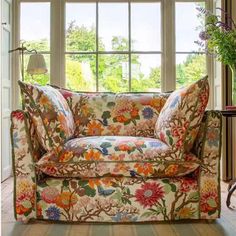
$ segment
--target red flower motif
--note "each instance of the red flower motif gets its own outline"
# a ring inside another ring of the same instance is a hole
[[[136,200],[137,201],[142,205],[145,207],[151,207],[159,200],[164,197],[164,193],[163,189],[160,185],[160,184],[154,182],[152,183],[146,183],[141,186],[141,189],[137,189],[135,194]]]
[[[193,190],[197,189],[197,184],[195,180],[193,179],[188,178],[187,180],[186,178],[181,181],[180,191],[185,193],[190,192],[188,191],[195,189]]]
[[[209,212],[213,212],[217,210],[219,202],[219,200],[216,192],[208,192],[201,195],[201,201],[200,206],[201,212],[207,213]],[[209,203],[211,201],[216,203],[215,205],[211,205],[210,207]]]
[[[13,113],[12,111],[12,117],[17,119],[18,120],[23,121],[24,119],[24,114],[22,112],[18,111],[14,111]]]

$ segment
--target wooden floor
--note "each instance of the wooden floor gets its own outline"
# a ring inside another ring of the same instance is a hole
[[[108,225],[79,224],[75,225],[67,224],[55,224],[44,222],[36,222],[25,225],[15,221],[13,213],[13,178],[9,178],[1,184],[2,200],[1,198],[2,214],[2,236],[21,236],[19,235],[28,236],[41,236],[45,235],[50,236],[56,236],[65,235],[69,236],[73,235],[80,236],[86,235],[91,236],[114,236],[119,235],[126,236],[156,236],[154,235],[169,236],[173,235],[188,236],[202,235],[205,236],[219,236],[223,235],[236,236],[236,193],[233,194],[231,201],[233,210],[228,209],[225,204],[227,193],[227,184],[222,181],[221,186],[222,192],[221,196],[222,206],[221,218],[210,224],[204,221],[185,223],[177,223],[179,222],[168,224],[169,223],[146,224],[120,225]]]

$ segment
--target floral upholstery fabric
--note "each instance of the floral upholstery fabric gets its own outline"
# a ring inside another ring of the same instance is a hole
[[[64,149],[59,158],[59,159],[52,153],[47,154],[41,158],[37,164],[37,166],[41,171],[50,176],[61,177],[79,177],[83,178],[90,177],[115,176],[134,176],[157,177],[164,177],[183,176],[192,172],[198,168],[200,162],[198,158],[192,154],[186,154],[183,161],[175,162],[176,156],[167,145],[157,139],[140,137],[118,136],[104,136],[100,137],[96,136],[94,137],[90,137],[78,138],[70,140],[65,144]]]
[[[55,89],[50,86],[44,86],[32,85],[24,83],[20,81],[19,82],[23,98],[23,102],[26,110],[28,111],[35,126],[38,137],[38,139],[45,150],[49,151],[52,150],[56,153],[59,153],[65,141],[73,136],[74,130],[75,129],[73,116],[71,111],[66,101],[62,95]]]
[[[76,137],[89,136],[104,136],[106,135],[133,136],[154,137],[154,130],[156,121],[158,116],[168,97],[168,94],[160,93],[117,94],[107,93],[77,93],[61,89],[60,91],[68,103],[73,113],[76,126],[75,135]]]
[[[155,130],[157,138],[161,140],[173,148],[173,149],[178,150],[182,153],[190,151],[196,138],[204,112],[208,102],[209,92],[209,86],[208,81],[206,77],[189,86],[175,91],[172,93],[166,102],[157,120]],[[178,156],[181,158],[181,155]]]
[[[35,167],[38,156],[42,155],[38,149],[34,127],[31,122],[27,113],[17,110],[12,113],[12,122],[11,131],[13,154],[14,192],[14,202],[15,218],[19,221],[26,222],[31,219],[40,219],[71,222],[128,222],[161,221],[185,219],[215,219],[220,217],[220,158],[221,154],[220,150],[221,142],[221,116],[220,112],[212,111],[206,111],[200,126],[199,132],[192,149],[194,155],[198,157],[200,161],[200,166],[193,172],[187,176],[162,178],[158,177],[148,178],[137,175],[133,175],[133,177],[107,176],[92,178],[64,178],[48,177],[43,174]]]
[[[32,149],[32,144],[29,140],[30,135],[29,131],[31,130],[32,126],[29,121],[25,112],[18,110],[11,113],[11,123],[12,121],[11,129],[11,133],[13,153],[13,171],[15,180],[14,185],[14,199],[15,218],[21,221],[27,222],[31,218],[36,218],[35,204],[36,204],[35,200],[36,194],[35,173],[34,168],[33,161],[36,157],[33,156]]]
[[[221,113],[218,111],[209,111],[204,114],[203,120],[201,124],[200,130],[193,148],[194,153],[199,156],[202,162],[200,169],[200,177],[199,175],[200,183],[200,213],[202,219],[214,219],[220,216],[220,188],[219,184],[220,176],[220,158],[221,154],[220,150],[221,144],[221,132],[222,126]]]
[[[199,197],[198,184],[196,179],[188,178],[152,179],[120,177],[118,178],[108,177],[102,178],[81,179],[51,178],[47,178],[38,184],[37,213],[37,219],[57,220],[70,222],[74,221],[79,222],[135,222],[189,219],[199,219]]]

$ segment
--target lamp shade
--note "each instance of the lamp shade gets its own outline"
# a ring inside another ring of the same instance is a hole
[[[45,61],[44,56],[41,54],[35,53],[37,54],[34,54],[30,56],[27,68],[27,73],[32,74],[30,75],[44,74],[48,72]]]

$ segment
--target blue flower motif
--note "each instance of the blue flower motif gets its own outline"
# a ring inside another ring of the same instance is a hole
[[[145,119],[149,119],[153,118],[154,113],[152,109],[149,107],[145,107],[147,108],[144,108],[142,112],[143,116]]]
[[[155,141],[149,141],[149,146],[152,147],[161,147],[163,144],[161,142]]]
[[[179,96],[177,95],[171,103],[170,106],[170,108],[174,108],[178,102],[179,100]]]
[[[138,217],[137,216],[135,217],[131,215],[133,214],[129,214],[126,212],[117,212],[117,213],[113,218],[112,216],[113,221],[118,222],[133,222],[137,221]]]
[[[18,136],[18,134],[16,131],[13,135],[13,146],[16,148],[18,148],[18,144],[20,140]]]
[[[58,208],[54,206],[50,206],[46,211],[46,216],[47,214],[48,219],[53,220],[59,220],[60,218],[60,209],[58,209]]]

